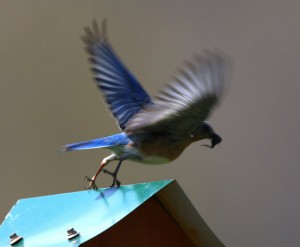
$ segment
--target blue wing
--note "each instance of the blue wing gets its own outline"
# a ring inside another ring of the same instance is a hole
[[[113,146],[126,145],[131,141],[127,136],[126,134],[122,133],[118,134],[106,137],[87,141],[74,143],[65,145],[58,149],[58,152],[66,152],[71,151],[88,149],[103,148],[111,147]]]
[[[102,91],[112,113],[116,119],[119,126],[123,131],[126,125],[131,117],[137,113],[144,106],[151,103],[151,98],[117,56],[114,52],[107,39],[105,20],[103,23],[102,33],[99,29],[96,21],[93,21],[92,28],[85,28],[85,34],[82,38],[87,46],[86,48],[91,57],[92,69],[95,74],[95,78],[97,85]]]

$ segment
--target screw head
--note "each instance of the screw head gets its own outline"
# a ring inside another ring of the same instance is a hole
[[[79,231],[78,233],[75,229],[74,231],[74,228],[71,228],[67,230],[67,236],[68,240],[71,240],[79,236]]]
[[[24,239],[20,236],[19,236],[15,233],[14,233],[10,235],[10,245],[12,245],[12,246],[22,241]]]

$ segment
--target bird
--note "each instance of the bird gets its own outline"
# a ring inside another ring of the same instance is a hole
[[[152,165],[169,163],[179,157],[190,144],[205,139],[210,140],[210,145],[202,144],[212,149],[223,140],[206,120],[214,108],[220,103],[228,84],[228,77],[230,69],[230,59],[228,55],[216,49],[212,51],[205,51],[202,55],[196,54],[189,60],[184,62],[183,66],[176,71],[168,83],[153,98],[149,95],[136,78],[126,67],[112,47],[107,34],[107,23],[106,18],[99,29],[97,21],[93,20],[91,26],[84,28],[84,34],[81,38],[85,45],[96,84],[102,93],[103,97],[119,128],[120,133],[105,137],[65,145],[59,148],[58,152],[64,152],[89,149],[102,148],[110,150],[111,154],[103,159],[97,171],[92,177],[86,176],[85,179],[88,183],[87,189],[97,190],[96,179],[101,172],[111,175],[113,180],[111,187],[119,187],[121,183],[117,176],[123,161],[128,160],[139,163]],[[113,173],[105,168],[111,161],[119,161]]]

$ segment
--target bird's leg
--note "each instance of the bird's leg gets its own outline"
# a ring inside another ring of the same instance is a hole
[[[117,185],[117,187],[120,187],[121,183],[117,178],[117,175],[121,166],[122,162],[127,158],[129,157],[125,156],[122,156],[124,157],[121,157],[117,166],[115,170],[113,171],[115,172],[111,172],[105,169],[103,169],[103,172],[108,174],[112,176],[113,178],[113,182],[111,186],[111,187],[115,187],[113,186]]]
[[[98,175],[106,165],[107,165],[112,161],[116,159],[117,159],[116,155],[113,154],[103,159],[100,166],[94,176],[91,178],[87,176],[86,175],[85,180],[89,182],[89,185],[85,188],[88,189],[94,188],[92,189],[97,190],[98,188],[95,182]]]

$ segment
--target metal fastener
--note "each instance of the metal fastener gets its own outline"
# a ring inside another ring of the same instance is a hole
[[[70,240],[76,238],[78,235],[79,237],[79,231],[78,233],[75,229],[74,231],[74,228],[69,228],[71,229],[67,230],[67,236],[68,240]]]
[[[14,233],[10,235],[10,245],[12,245],[12,246],[22,241],[24,239],[20,236],[19,236],[15,233]]]

